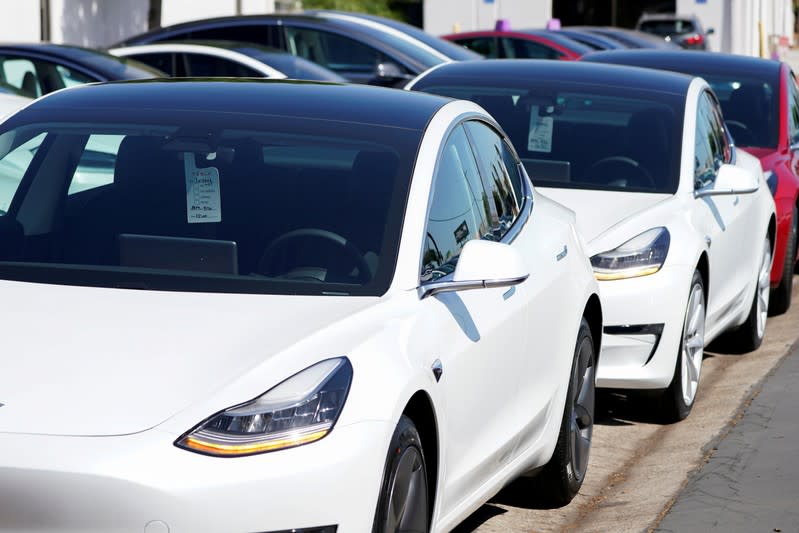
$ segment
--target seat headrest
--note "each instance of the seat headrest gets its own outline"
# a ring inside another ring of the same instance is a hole
[[[117,186],[124,187],[130,187],[144,182],[163,177],[165,173],[174,173],[179,167],[180,161],[176,152],[166,152],[161,149],[165,138],[152,136],[126,136],[120,144],[116,159],[114,175],[114,181]]]

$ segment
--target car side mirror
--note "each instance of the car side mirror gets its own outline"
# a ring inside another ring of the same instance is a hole
[[[404,72],[400,66],[393,62],[386,61],[378,64],[375,68],[375,76],[370,82],[372,85],[393,86],[409,80],[414,77]]]
[[[529,276],[529,272],[525,267],[522,255],[509,244],[485,240],[470,240],[464,247],[461,252],[451,280],[436,281],[425,284],[420,287],[420,293],[421,299],[440,292],[450,292],[467,290],[513,286],[524,282]]]
[[[705,33],[705,35],[711,35],[715,33],[714,28],[708,28]]]
[[[715,196],[726,195],[751,194],[757,192],[760,186],[760,180],[759,176],[754,175],[748,171],[731,164],[722,164],[719,170],[714,184],[710,187],[695,191],[695,197]]]

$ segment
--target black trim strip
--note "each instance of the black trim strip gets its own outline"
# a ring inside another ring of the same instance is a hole
[[[643,366],[649,363],[657,350],[662,334],[665,325],[662,322],[657,324],[646,324],[615,326],[604,326],[603,333],[610,335],[655,335],[655,340],[652,349]]]

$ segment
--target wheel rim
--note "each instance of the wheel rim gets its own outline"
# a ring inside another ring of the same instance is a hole
[[[582,480],[587,469],[591,442],[594,417],[595,395],[595,384],[592,343],[586,338],[581,344],[575,366],[573,379],[575,392],[571,408],[570,431],[571,462],[576,480]]]
[[[425,533],[427,529],[427,503],[428,499],[426,477],[420,452],[414,447],[408,447],[403,452],[397,463],[396,471],[391,483],[385,532],[389,533],[400,532],[414,532]]]
[[[705,312],[705,304],[702,286],[697,283],[692,287],[688,302],[683,332],[681,355],[681,376],[683,401],[686,406],[691,406],[695,398],[700,377],[704,346]]]
[[[764,334],[766,325],[768,311],[770,292],[771,251],[769,242],[767,240],[762,261],[758,275],[758,281],[756,290],[757,312],[757,332],[758,338],[762,338]]]

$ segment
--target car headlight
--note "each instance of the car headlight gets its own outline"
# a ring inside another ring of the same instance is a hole
[[[218,456],[244,456],[289,448],[317,441],[327,435],[332,429],[344,405],[352,379],[352,367],[346,356],[322,361],[290,377],[257,398],[217,413],[190,431],[175,442],[177,446],[191,451]]]
[[[657,272],[662,266],[668,253],[670,242],[670,235],[666,227],[657,227],[642,233],[626,242],[613,250],[594,255],[591,260],[596,279],[602,281],[624,279],[649,275]]]

